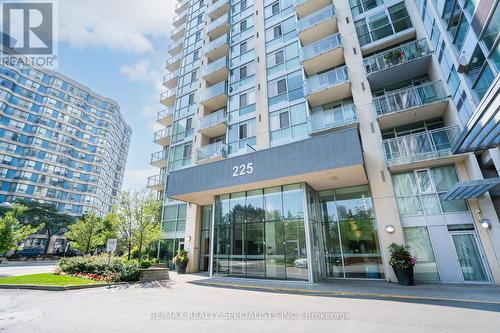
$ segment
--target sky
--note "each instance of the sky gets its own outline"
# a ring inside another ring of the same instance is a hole
[[[97,93],[118,102],[123,116],[133,130],[124,179],[123,189],[140,189],[145,187],[148,176],[158,173],[159,169],[149,165],[150,154],[162,149],[153,143],[153,131],[162,127],[155,123],[156,113],[164,108],[159,102],[159,95],[166,89],[161,84],[163,76],[168,72],[163,68],[168,55],[169,38],[176,0],[55,0],[58,16],[58,66],[57,71],[87,86]]]

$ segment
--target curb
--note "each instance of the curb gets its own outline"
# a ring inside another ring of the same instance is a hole
[[[265,291],[276,293],[284,293],[300,295],[331,297],[337,297],[344,298],[351,297],[369,299],[382,299],[426,301],[450,302],[473,303],[477,304],[498,305],[500,306],[500,302],[492,301],[486,301],[439,297],[419,296],[395,294],[377,293],[352,292],[348,291],[327,291],[304,289],[264,286],[260,286],[252,285],[254,286],[235,284],[212,282],[192,282],[190,283],[201,285],[216,287],[222,287],[242,290]]]
[[[58,286],[53,286],[45,285],[47,286],[39,285],[23,285],[7,284],[3,284],[5,285],[0,285],[0,289],[20,289],[33,290],[56,291],[62,291],[73,290],[86,289],[102,287],[107,287],[112,286],[118,284],[96,284],[80,285]]]

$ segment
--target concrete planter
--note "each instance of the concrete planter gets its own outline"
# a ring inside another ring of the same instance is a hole
[[[169,278],[169,272],[168,268],[156,267],[151,267],[147,269],[140,269],[140,281],[142,282],[146,282],[164,280],[168,280]]]

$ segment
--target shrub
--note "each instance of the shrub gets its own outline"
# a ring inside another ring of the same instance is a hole
[[[415,266],[417,258],[412,256],[409,251],[409,247],[406,245],[399,245],[395,243],[391,243],[389,247],[391,254],[389,264],[393,267],[397,269],[405,269]]]
[[[150,267],[151,267],[151,262],[148,260],[142,260],[140,263],[140,267],[144,269],[146,269]]]
[[[176,256],[175,256],[173,261],[177,264],[178,263],[187,263],[189,260],[187,253],[188,253],[186,250],[180,249],[178,250],[177,251]]]
[[[112,277],[114,281],[137,281],[139,278],[139,265],[135,262],[122,260],[118,257],[109,257],[108,255],[102,254],[104,255],[63,258],[59,263],[58,270],[65,273],[75,275],[80,273],[89,274],[94,274],[105,277]]]

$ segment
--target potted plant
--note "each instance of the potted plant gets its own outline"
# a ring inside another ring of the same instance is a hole
[[[413,285],[413,269],[416,262],[417,258],[412,256],[409,251],[409,247],[406,245],[399,245],[393,242],[389,247],[391,255],[389,263],[392,267],[394,271],[400,285]]]
[[[176,270],[178,274],[184,274],[186,271],[187,264],[189,260],[187,253],[189,253],[183,249],[179,249],[178,251],[177,249],[176,255],[173,260],[176,266]]]
[[[404,52],[403,51],[399,49],[388,51],[384,57],[384,60],[388,63],[392,63],[390,64],[395,65],[399,63],[404,56]]]

